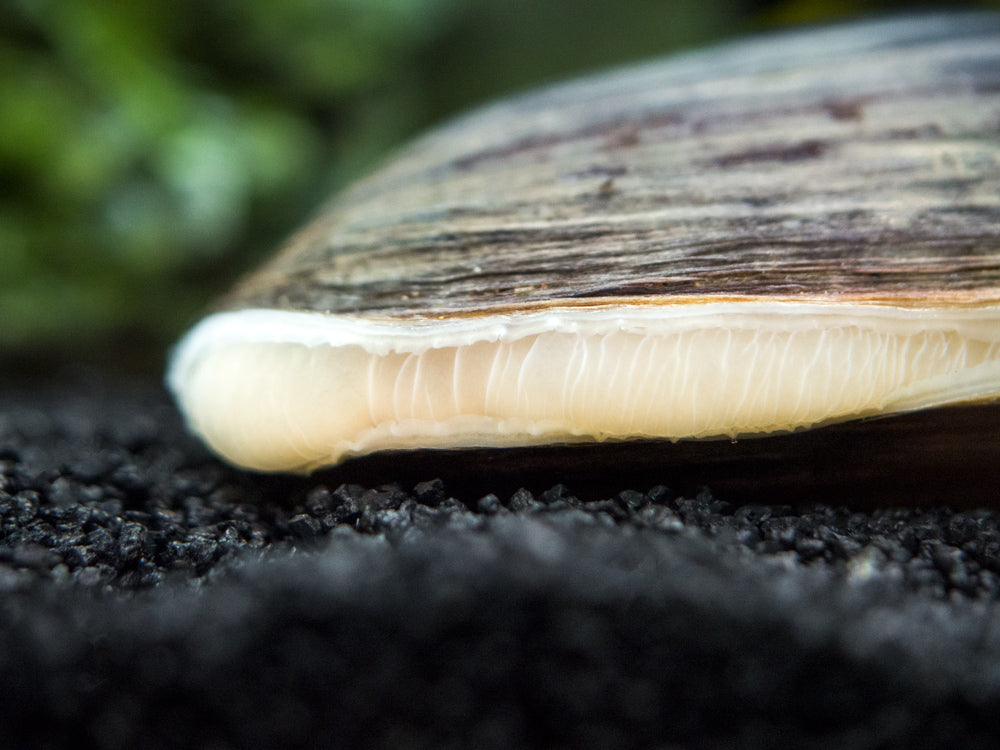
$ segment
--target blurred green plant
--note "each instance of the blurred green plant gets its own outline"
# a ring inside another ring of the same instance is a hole
[[[445,10],[452,0],[297,2],[77,2],[26,0],[0,8],[0,176],[0,346],[6,355],[77,345],[98,346],[109,337],[148,334],[159,344],[164,333],[176,331],[204,301],[224,265],[244,245],[276,240],[290,212],[302,213],[336,155],[321,141],[323,129],[353,130],[342,112],[353,94],[377,86],[435,27],[434,15]],[[391,127],[353,131],[357,154],[394,136]]]
[[[750,16],[762,4],[736,0],[426,0],[145,0],[141,4],[104,0],[12,0],[0,5],[0,370],[10,372],[28,356],[44,363],[81,358],[149,372],[160,369],[163,349],[218,291],[275,245],[332,191],[367,168],[393,144],[446,114],[514,88],[751,29]],[[775,19],[819,20],[830,0],[767,3]],[[836,0],[837,13],[869,9],[872,4]]]

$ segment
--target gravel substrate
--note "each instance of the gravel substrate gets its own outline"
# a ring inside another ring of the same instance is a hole
[[[357,746],[421,748],[601,747],[993,747],[1000,728],[1000,513],[932,507],[852,509],[830,505],[749,504],[713,489],[678,489],[671,474],[595,498],[590,479],[489,493],[489,483],[448,485],[430,459],[425,474],[394,484],[366,484],[364,465],[343,485],[340,473],[298,478],[256,476],[225,467],[186,435],[168,398],[158,387],[90,379],[49,386],[6,388],[0,398],[0,746],[117,748]]]

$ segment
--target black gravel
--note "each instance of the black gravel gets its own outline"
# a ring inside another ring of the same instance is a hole
[[[371,486],[325,473],[307,479],[258,476],[225,467],[187,435],[161,389],[92,379],[49,387],[6,389],[0,405],[0,746],[112,748],[358,746],[422,748],[599,747],[993,747],[1000,728],[1000,514],[989,510],[955,511],[946,507],[853,509],[831,505],[744,504],[708,489],[674,491],[672,478],[593,498],[586,479],[496,494],[443,483],[431,460],[422,479]]]

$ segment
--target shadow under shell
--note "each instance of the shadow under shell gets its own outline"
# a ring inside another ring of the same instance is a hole
[[[942,504],[957,507],[994,507],[1000,504],[1000,404],[949,407],[882,418],[836,424],[813,430],[733,441],[670,441],[650,440],[495,449],[425,450],[385,452],[349,460],[312,477],[331,486],[350,482],[368,487],[389,483],[406,485],[437,478],[444,480],[446,492],[469,503],[491,492],[504,501],[521,486],[538,494],[561,482],[582,501],[609,498],[625,489],[644,491],[658,484],[690,496],[706,485],[718,499],[735,504],[799,504],[822,503],[862,508]]]

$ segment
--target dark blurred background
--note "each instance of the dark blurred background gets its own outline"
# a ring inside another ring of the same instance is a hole
[[[1000,0],[929,5],[855,0],[674,0],[211,0],[78,1],[5,0],[0,12],[0,379],[23,379],[85,367],[156,378],[162,371],[167,349],[213,297],[311,215],[328,195],[367,170],[403,139],[451,114],[507,92],[585,71],[763,30],[917,8],[1000,7]]]

